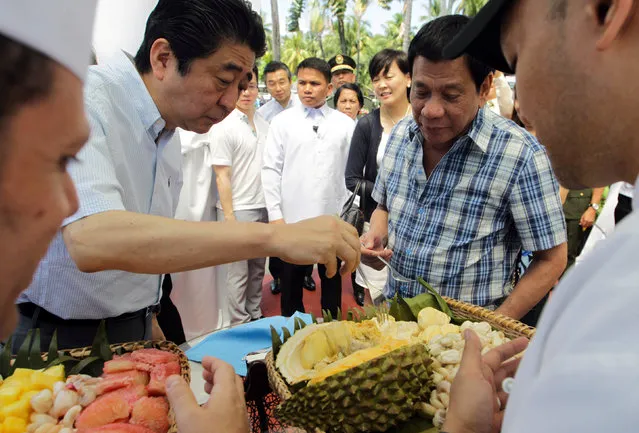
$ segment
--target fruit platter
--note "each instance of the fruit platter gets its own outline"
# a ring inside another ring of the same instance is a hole
[[[473,305],[441,297],[421,279],[428,292],[411,299],[396,297],[386,305],[350,311],[335,318],[325,312],[320,324],[315,318],[309,326],[297,319],[293,332],[283,328],[282,339],[278,331],[272,328],[273,348],[266,359],[270,384],[282,401],[274,413],[282,423],[309,431],[342,432],[436,432],[444,423],[449,401],[450,388],[459,367],[464,346],[462,332],[469,327],[479,335],[483,353],[519,336],[532,337],[534,329],[519,322]]]
[[[11,349],[10,342],[0,356],[0,433],[173,433],[177,431],[165,392],[165,380],[171,375],[182,375],[186,380],[190,380],[189,362],[183,352],[174,343],[144,341],[111,345],[106,340],[106,333],[101,328],[92,347],[58,352],[54,336],[48,354],[39,354],[39,340],[38,331],[28,337],[15,358],[9,356]]]

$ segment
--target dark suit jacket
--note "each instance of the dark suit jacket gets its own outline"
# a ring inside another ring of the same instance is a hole
[[[370,221],[370,217],[378,204],[371,197],[378,171],[376,159],[379,146],[382,137],[383,129],[380,118],[380,110],[376,109],[369,114],[359,119],[353,134],[345,174],[347,188],[351,191],[354,191],[358,181],[363,179],[365,187],[365,207],[364,212],[366,221]]]

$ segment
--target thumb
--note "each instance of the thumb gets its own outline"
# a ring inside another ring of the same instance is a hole
[[[199,406],[189,386],[181,376],[173,375],[166,379],[166,391],[169,402],[175,413],[176,422],[178,426],[187,424],[189,419],[192,415],[193,411],[199,409]]]
[[[459,370],[460,373],[464,373],[468,375],[474,375],[476,374],[483,375],[482,366],[481,341],[475,332],[467,328],[464,332],[465,345]]]

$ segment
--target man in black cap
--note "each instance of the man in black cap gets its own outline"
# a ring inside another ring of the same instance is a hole
[[[329,107],[335,109],[333,98],[333,95],[336,90],[343,85],[349,83],[356,83],[356,73],[357,65],[354,59],[349,56],[341,54],[339,54],[329,59],[328,62],[331,69],[331,82],[333,86],[333,92],[327,99],[327,103]],[[364,105],[362,108],[362,114],[367,114],[376,108],[372,99],[364,95]]]
[[[639,212],[629,215],[602,244],[564,277],[543,314],[535,337],[518,368],[518,361],[507,361],[526,344],[520,340],[481,356],[479,339],[472,332],[468,333],[462,362],[450,394],[450,405],[442,431],[451,433],[500,431],[504,433],[636,431],[636,397],[639,384],[636,306],[639,299],[636,251],[639,244]],[[491,0],[445,50],[446,57],[455,58],[465,52],[501,70],[517,72],[517,92],[521,108],[534,127],[541,142],[547,147],[556,173],[562,185],[571,188],[597,187],[619,181],[634,183],[639,172],[639,141],[636,130],[639,108],[639,88],[635,85],[639,70],[639,1],[633,0]],[[502,380],[518,372],[504,413],[506,395]]]

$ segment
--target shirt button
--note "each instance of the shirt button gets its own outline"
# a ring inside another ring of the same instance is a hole
[[[421,215],[424,213],[424,209],[422,208],[421,207],[418,211],[418,214]]]
[[[406,253],[409,255],[413,254],[412,253],[412,249],[408,248],[407,250],[406,248]]]

